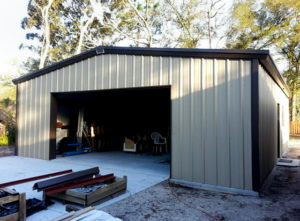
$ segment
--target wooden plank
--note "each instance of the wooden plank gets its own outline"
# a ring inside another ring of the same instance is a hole
[[[19,199],[19,195],[15,195],[11,196],[8,196],[0,198],[0,204],[4,204],[9,203],[16,201],[20,200]]]
[[[67,195],[64,193],[54,193],[56,194],[48,195],[47,196],[47,197],[57,199],[64,201],[66,201],[76,203],[81,205],[85,205],[86,200],[84,199],[80,199],[76,197]]]
[[[18,221],[19,217],[19,213],[14,213],[7,216],[3,217],[0,217],[0,221]]]
[[[95,194],[89,194],[87,197],[87,205],[91,205],[93,203],[105,198],[106,197],[118,192],[127,188],[127,177],[124,177],[124,179],[121,179],[101,189],[98,189],[101,191],[97,191],[93,193]]]
[[[14,190],[7,188],[0,188],[1,191],[4,191],[12,195],[18,195],[19,193]]]
[[[26,193],[21,193],[19,196],[19,221],[25,221],[26,219]]]
[[[104,187],[95,191],[88,193],[81,193],[76,191],[70,190],[68,190],[64,192],[48,195],[46,196],[48,197],[58,199],[75,203],[85,206],[91,205],[93,203],[101,200],[105,198],[123,190],[126,190],[127,186],[127,177],[125,176],[122,178],[116,178],[115,182],[111,183]]]

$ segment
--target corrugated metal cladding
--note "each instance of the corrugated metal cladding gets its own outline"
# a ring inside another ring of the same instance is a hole
[[[279,116],[280,123],[280,156],[287,151],[289,138],[289,99],[283,92],[278,85],[274,83],[273,79],[268,75],[261,65],[259,65],[259,133],[259,151],[260,173],[260,183],[262,183],[266,177],[271,171],[276,163],[278,155],[278,149],[277,151],[278,143],[278,125],[277,121]],[[278,105],[280,109],[278,117],[277,111]]]
[[[250,76],[251,66],[251,60],[202,59],[197,58],[161,57],[125,55],[100,55],[76,63],[19,84],[19,127],[18,148],[20,156],[49,159],[50,100],[50,93],[55,92],[82,91],[121,88],[160,86],[171,85],[172,115],[172,155],[171,176],[176,179],[250,190],[252,189],[251,140],[251,80]]]

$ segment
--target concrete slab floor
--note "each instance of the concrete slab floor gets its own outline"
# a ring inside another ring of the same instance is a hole
[[[170,168],[168,161],[170,157],[169,155],[154,156],[150,154],[144,154],[117,152],[104,152],[102,153],[91,153],[67,157],[59,157],[56,159],[50,161],[14,156],[0,157],[0,181],[1,183],[49,173],[69,169],[76,171],[93,167],[99,166],[101,174],[115,173],[114,174],[119,177],[123,177],[125,174],[128,178],[128,184],[126,193],[96,206],[97,209],[104,207],[123,199],[169,178]],[[46,220],[56,217],[65,213],[65,206],[56,200],[54,205],[48,207],[48,209],[40,212],[29,217],[27,220]],[[20,192],[26,192],[26,199],[36,197],[34,198],[42,199],[42,192],[32,191],[32,186],[36,181],[9,187],[15,189]]]

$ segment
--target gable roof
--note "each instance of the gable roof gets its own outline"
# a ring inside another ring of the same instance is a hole
[[[29,80],[56,70],[61,68],[78,62],[88,58],[102,54],[109,54],[132,55],[159,56],[178,57],[210,58],[231,59],[258,59],[260,63],[267,71],[272,78],[288,97],[290,96],[290,92],[288,87],[284,81],[277,68],[273,60],[270,55],[269,50],[242,50],[220,49],[192,49],[170,48],[150,48],[128,47],[104,47],[100,46],[93,49],[84,52],[53,64],[43,68],[22,76],[13,80],[13,84],[18,84]]]

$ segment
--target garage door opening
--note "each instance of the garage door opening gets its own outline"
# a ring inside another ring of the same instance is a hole
[[[76,92],[56,93],[52,94],[51,127],[51,134],[50,151],[52,159],[59,155],[71,155],[87,151],[98,152],[114,152],[118,151],[149,154],[154,155],[170,155],[171,147],[171,110],[170,87],[153,87],[149,88],[121,89],[83,92]],[[158,141],[162,145],[155,145],[153,138],[155,131],[161,135]]]

